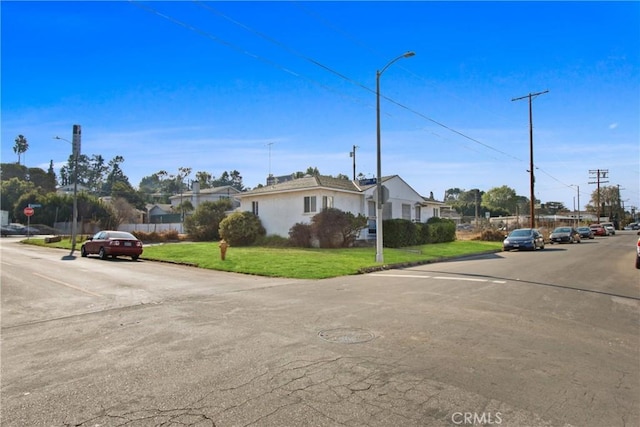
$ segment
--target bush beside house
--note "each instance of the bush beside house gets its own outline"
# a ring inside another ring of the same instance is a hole
[[[227,243],[233,246],[247,246],[253,244],[260,237],[265,236],[266,232],[259,218],[251,212],[246,211],[244,212],[235,212],[229,215],[220,222],[219,230],[219,234],[221,238],[226,240]]]
[[[451,220],[435,217],[429,219],[426,223],[415,223],[411,221],[403,219],[397,219],[385,220],[383,223],[383,239],[385,247],[396,248],[427,244],[430,243],[438,243],[454,241],[456,238],[456,224]]]

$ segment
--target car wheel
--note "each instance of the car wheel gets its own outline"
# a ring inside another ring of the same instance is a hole
[[[137,261],[139,257],[139,255],[135,255],[131,256],[131,257],[133,261]]]
[[[81,249],[81,256],[83,257],[87,257],[88,254],[87,253],[85,246],[82,246]]]
[[[102,246],[99,251],[99,257],[101,260],[105,260],[107,257],[107,255],[105,250]]]
[[[640,269],[640,256],[638,256],[636,257],[636,261],[635,265],[637,269]]]

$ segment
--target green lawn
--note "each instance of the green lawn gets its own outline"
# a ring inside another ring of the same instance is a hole
[[[181,263],[209,269],[265,276],[307,279],[318,279],[355,274],[382,266],[375,262],[375,248],[319,249],[254,247],[229,247],[225,261],[220,260],[220,251],[217,242],[185,242],[154,245],[145,245],[141,259]],[[404,250],[384,248],[385,265],[417,263],[501,250],[502,246],[501,242],[472,241],[456,241],[447,243],[425,245]],[[69,240],[45,245],[43,239],[31,238],[28,243],[45,246],[71,249]],[[76,248],[79,252],[80,242]]]

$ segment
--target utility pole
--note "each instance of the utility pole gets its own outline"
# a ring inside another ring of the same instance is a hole
[[[589,182],[589,184],[597,184],[596,200],[597,220],[598,224],[600,221],[601,214],[600,207],[601,209],[600,202],[600,183],[607,183],[610,181],[602,181],[602,179],[606,179],[609,172],[610,171],[598,169],[596,170],[589,170],[589,174],[591,175],[596,174],[595,181]],[[590,179],[594,179],[594,177],[590,176]]]
[[[535,207],[534,184],[535,180],[534,175],[533,146],[533,133],[532,110],[532,98],[549,92],[549,89],[544,91],[535,93],[529,93],[528,95],[512,99],[512,101],[522,100],[523,99],[528,98],[529,102],[529,122],[530,156],[530,166],[529,170],[530,174],[530,222],[531,228],[535,228]]]
[[[359,146],[353,145],[353,149],[350,153],[350,157],[354,158],[353,159],[353,179],[355,182],[356,178],[356,149],[360,147],[357,147]]]

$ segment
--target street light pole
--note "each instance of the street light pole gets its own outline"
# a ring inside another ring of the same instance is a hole
[[[67,140],[58,136],[54,137],[54,139],[66,141],[72,145],[72,151],[74,166],[74,170],[73,177],[74,181],[73,194],[73,213],[71,235],[71,254],[75,252],[77,237],[77,225],[78,207],[77,196],[78,158],[80,153],[81,137],[81,129],[80,125],[73,125],[73,142]]]
[[[391,60],[380,70],[376,72],[376,112],[377,134],[377,163],[376,186],[376,191],[377,195],[376,199],[376,262],[380,263],[384,263],[383,248],[383,227],[382,222],[383,203],[381,167],[381,138],[380,115],[380,78],[387,68],[397,61],[403,58],[408,58],[415,55],[411,50]]]
[[[580,194],[579,185],[569,185],[572,187],[576,187],[577,189],[577,205],[578,203],[577,212],[577,224],[579,227],[580,223]]]

